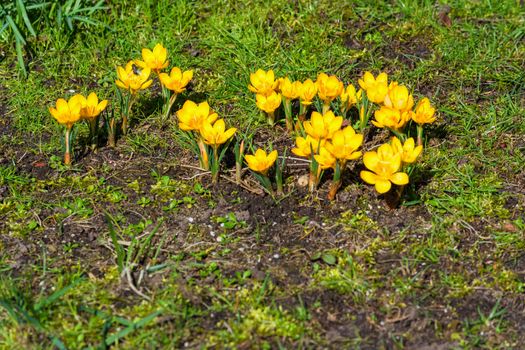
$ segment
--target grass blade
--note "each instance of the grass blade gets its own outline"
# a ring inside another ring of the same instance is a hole
[[[117,255],[117,263],[120,274],[122,272],[124,268],[124,264],[125,252],[123,247],[118,242],[118,240],[116,232],[113,224],[113,220],[110,215],[110,214],[106,212],[105,214],[106,220],[108,224],[109,232],[111,239],[116,251]]]
[[[146,325],[154,319],[159,315],[160,315],[162,311],[158,310],[143,318],[115,334],[105,339],[106,346],[112,345],[132,332]]]
[[[19,65],[24,77],[27,77],[27,69],[26,69],[23,55],[22,48],[23,44],[17,38],[16,40],[16,46],[17,58]]]
[[[18,27],[11,16],[7,14],[6,19],[9,24],[17,41],[21,42],[24,45],[26,45],[26,42]]]
[[[36,33],[33,27],[29,18],[23,1],[21,0],[17,0],[16,4],[19,12],[29,32],[35,37],[36,37]]]
[[[80,281],[83,281],[83,278],[79,278],[77,279],[67,286],[53,293],[48,297],[36,303],[34,308],[36,312],[44,307],[45,307],[50,305],[67,293],[70,289],[74,288]]]
[[[83,311],[98,317],[109,320],[115,321],[125,326],[132,326],[133,322],[121,317],[115,316],[99,310],[90,308],[86,306],[80,306],[78,310]]]

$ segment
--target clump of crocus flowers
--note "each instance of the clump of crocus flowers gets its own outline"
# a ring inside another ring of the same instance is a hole
[[[165,120],[168,116],[177,96],[186,90],[187,86],[193,77],[193,71],[183,71],[178,67],[173,67],[169,73],[162,73],[164,69],[168,68],[169,64],[167,49],[160,44],[156,44],[152,50],[146,48],[142,49],[142,59],[129,60],[125,66],[116,67],[117,78],[115,82],[117,88],[118,109],[112,108],[105,114],[105,122],[109,146],[115,147],[116,143],[117,127],[117,115],[115,111],[119,109],[122,121],[121,126],[122,134],[127,135],[132,107],[137,100],[140,92],[149,88],[153,83],[152,72],[156,76],[162,88],[164,100],[163,114]],[[71,164],[72,158],[72,145],[74,137],[74,124],[81,120],[85,120],[89,126],[89,139],[93,150],[97,149],[99,130],[99,116],[107,108],[108,100],[99,101],[96,93],[90,93],[87,97],[79,94],[72,96],[69,100],[59,99],[54,107],[49,108],[50,113],[59,123],[65,126],[64,153],[64,164]]]
[[[168,117],[178,95],[185,91],[187,86],[193,77],[193,70],[183,71],[178,67],[173,67],[169,73],[162,72],[169,66],[168,54],[167,50],[162,44],[158,43],[152,50],[145,48],[142,49],[142,59],[135,59],[128,62],[125,67],[117,67],[117,79],[115,83],[123,91],[119,91],[120,108],[122,117],[122,132],[125,136],[128,131],[128,125],[132,106],[136,102],[139,91],[148,89],[152,84],[154,80],[150,78],[152,71],[157,78],[162,88],[162,95],[164,100],[162,116],[165,121]],[[113,117],[109,122],[109,142],[110,146],[115,146],[116,136],[116,121]]]
[[[90,131],[90,138],[93,151],[97,146],[97,133],[98,117],[102,111],[106,108],[108,101],[104,100],[99,102],[97,95],[93,92],[86,97],[79,94],[70,97],[68,101],[62,98],[57,99],[55,107],[50,107],[49,111],[59,124],[64,125],[65,129],[64,140],[64,164],[70,165],[72,161],[72,145],[74,137],[73,130],[75,123],[85,119],[88,123]]]
[[[296,148],[291,149],[293,154],[310,159],[310,171],[308,185],[310,192],[313,192],[317,187],[324,171],[328,169],[332,169],[334,173],[328,196],[329,199],[334,199],[337,191],[340,187],[342,182],[341,177],[349,160],[357,160],[361,155],[359,149],[363,142],[363,135],[356,133],[352,126],[348,125],[342,129],[343,120],[343,116],[335,116],[333,112],[329,110],[323,115],[315,111],[313,112],[310,120],[303,122],[303,128],[306,136],[296,136]]]
[[[363,78],[358,81],[362,89],[360,106],[364,109],[362,121],[366,122],[373,111],[374,118],[371,123],[378,128],[385,129],[394,135],[389,142],[381,145],[375,150],[364,153],[363,160],[366,170],[361,171],[360,176],[366,183],[374,185],[377,192],[381,194],[389,192],[394,184],[398,186],[396,201],[401,196],[404,186],[409,183],[411,174],[414,168],[413,164],[423,151],[423,125],[431,123],[435,120],[435,109],[431,105],[428,98],[422,98],[416,106],[414,98],[407,87],[395,81],[388,83],[388,76],[384,72],[375,77],[366,71]],[[416,124],[416,141],[411,136],[412,124]],[[376,105],[374,109],[372,102]]]
[[[209,170],[212,174],[212,180],[215,184],[218,179],[220,168],[220,164],[227,148],[223,146],[229,142],[237,129],[233,128],[226,129],[226,125],[224,119],[219,119],[218,114],[211,110],[208,102],[203,102],[198,104],[188,100],[176,114],[179,122],[179,129],[183,132],[188,144],[194,151],[199,158],[201,166],[204,170]]]
[[[285,117],[285,124],[288,131],[295,132],[296,147],[292,149],[292,154],[309,159],[310,169],[308,188],[312,192],[316,189],[325,170],[332,169],[333,179],[329,189],[328,198],[333,200],[341,184],[341,177],[350,161],[358,160],[362,156],[361,148],[369,128],[369,119],[373,116],[372,125],[378,128],[387,130],[395,137],[377,149],[366,152],[363,161],[367,170],[361,171],[361,178],[367,183],[375,185],[376,190],[381,194],[390,191],[393,183],[401,189],[409,182],[409,175],[414,170],[413,164],[421,153],[423,146],[423,126],[435,120],[435,111],[428,98],[423,98],[416,104],[413,96],[407,87],[394,81],[389,83],[387,74],[383,72],[375,76],[367,71],[358,81],[359,90],[352,84],[345,85],[337,76],[319,73],[316,80],[292,81],[289,77],[277,78],[272,70],[266,71],[259,69],[250,76],[249,90],[256,93],[256,106],[266,112],[272,125],[276,118],[280,104],[276,103],[270,104],[270,100],[282,101]],[[417,139],[411,138],[412,124],[415,124]],[[298,111],[294,113],[293,100],[298,100]],[[313,105],[318,110],[311,110]]]

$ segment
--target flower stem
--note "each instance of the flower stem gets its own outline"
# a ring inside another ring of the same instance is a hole
[[[311,170],[309,180],[309,190],[310,192],[314,192],[318,185],[323,172],[322,168],[317,165],[315,169]]]
[[[302,103],[300,103],[299,115],[299,119],[300,119],[304,120],[307,112],[308,107]]]
[[[274,126],[275,122],[275,112],[271,112],[267,113],[267,119],[268,123],[270,126]]]
[[[327,197],[330,201],[335,199],[335,197],[338,191],[342,184],[342,180],[340,179],[338,180],[333,180],[330,186],[329,192]]]
[[[345,120],[346,118],[348,109],[347,106],[346,102],[342,102],[341,105],[341,115],[342,115]]]
[[[315,188],[316,188],[317,180],[316,173],[312,172],[310,172],[309,176],[309,180],[308,185],[309,191],[310,193],[314,192]]]
[[[175,93],[173,93],[169,99],[163,119],[166,120],[168,119],[171,109],[174,103],[175,102],[178,95]]]
[[[370,116],[371,109],[369,103],[368,99],[364,93],[363,100],[361,103],[361,107],[359,109],[360,126],[359,127],[360,133],[364,130],[368,123]]]
[[[70,143],[70,141],[71,127],[66,127],[65,136],[65,144],[64,163],[66,165],[70,165],[71,163]]]
[[[404,134],[399,131],[391,128],[387,128],[402,142],[406,141],[406,137],[405,134]]]
[[[112,117],[109,121],[109,125],[108,144],[109,146],[114,148],[116,145],[116,121],[114,117]]]
[[[417,127],[417,145],[419,146],[423,145],[423,126],[418,124]]]
[[[323,105],[322,109],[322,113],[323,115],[327,113],[330,109],[330,102],[324,102]]]
[[[123,114],[122,129],[122,131],[123,135],[127,135],[128,129],[128,118],[131,114],[131,108],[135,101],[135,97],[133,94],[129,99],[129,104],[128,102],[127,110],[125,114]]]
[[[198,141],[197,141],[200,152],[200,158],[201,166],[204,170],[208,171],[210,169],[209,164],[208,153],[205,145],[202,139],[200,137]]]
[[[96,117],[92,120],[89,120],[90,132],[91,147],[92,151],[96,151],[98,144],[98,135],[97,131],[98,121],[98,117]]]
[[[293,131],[294,127],[292,112],[292,104],[290,99],[285,99],[284,102],[285,118],[286,126],[288,131],[291,132]]]
[[[329,192],[327,198],[330,200],[334,200],[337,192],[341,186],[342,184],[342,174],[346,164],[346,160],[339,160],[341,161],[337,161],[335,165],[334,172],[333,180],[330,186]]]
[[[267,174],[261,174],[260,180],[261,178],[261,183],[264,188],[267,192],[269,194],[273,197],[274,193],[271,182]]]
[[[235,151],[236,165],[236,171],[235,175],[236,183],[239,184],[241,183],[241,172],[243,163],[244,155],[244,139],[240,142],[241,143],[236,145]]]
[[[385,199],[386,203],[390,209],[394,209],[398,207],[401,202],[402,195],[404,191],[405,185],[400,185],[402,186],[397,186],[394,191],[390,191],[385,195]]]
[[[219,175],[219,169],[218,150],[218,145],[214,145],[213,148],[213,155],[214,159],[213,161],[214,163],[212,171],[212,182],[213,184],[217,184]]]

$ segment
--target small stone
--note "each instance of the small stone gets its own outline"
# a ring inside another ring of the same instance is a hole
[[[250,213],[248,210],[244,210],[242,211],[238,211],[234,212],[234,214],[237,220],[240,221],[248,221],[250,218]]]
[[[306,174],[299,177],[297,181],[298,186],[302,187],[306,187],[308,185],[309,179],[309,175]]]

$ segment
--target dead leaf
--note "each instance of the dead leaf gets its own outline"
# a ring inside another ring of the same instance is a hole
[[[449,16],[449,14],[451,11],[451,7],[449,6],[443,6],[438,14],[438,17],[440,24],[446,27],[451,27],[452,23],[452,21]]]

